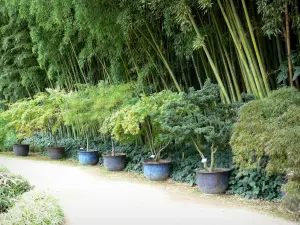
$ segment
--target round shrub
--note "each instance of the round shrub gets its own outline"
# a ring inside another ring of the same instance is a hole
[[[34,191],[30,191],[22,195],[18,202],[16,202],[15,206],[9,209],[7,213],[0,214],[1,225],[41,225],[39,224],[48,225],[59,225],[64,223],[64,216],[62,211],[59,205],[58,206],[58,201],[46,193]]]
[[[5,169],[4,168],[0,168],[0,213],[4,212],[12,206],[15,202],[18,196],[28,191],[32,188],[29,183],[20,176],[14,175],[9,172]]]

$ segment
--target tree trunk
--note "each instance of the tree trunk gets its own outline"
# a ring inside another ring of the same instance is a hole
[[[111,139],[112,143],[112,156],[115,156],[115,148],[114,144],[113,139]]]
[[[54,133],[53,138],[55,147],[59,146],[57,144],[57,138],[55,134]]]

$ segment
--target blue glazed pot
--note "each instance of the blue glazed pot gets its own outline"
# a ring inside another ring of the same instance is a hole
[[[64,157],[65,148],[63,147],[47,147],[48,158],[49,157],[51,159],[56,160],[60,159]]]
[[[161,181],[166,180],[169,176],[170,172],[170,168],[169,167],[170,161],[166,160],[161,160],[157,162],[155,161],[150,160],[148,161],[144,161],[144,175],[148,180],[155,181]]]
[[[196,182],[202,192],[208,194],[217,194],[224,193],[228,187],[229,182],[229,178],[230,172],[233,169],[217,169],[216,171],[212,172],[208,172],[201,170],[196,170]]]
[[[19,156],[27,156],[29,152],[29,145],[25,144],[16,144],[14,145],[13,146],[13,151],[14,155]]]
[[[110,171],[120,171],[124,169],[126,165],[126,154],[120,153],[116,154],[114,156],[110,154],[103,155],[103,163],[105,168]]]
[[[79,159],[79,162],[83,165],[96,165],[99,161],[99,155],[98,151],[80,151],[78,155]]]

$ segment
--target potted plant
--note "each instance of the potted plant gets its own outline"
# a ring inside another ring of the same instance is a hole
[[[103,154],[103,164],[106,169],[110,171],[122,171],[126,166],[126,154],[122,153],[116,153],[114,141],[113,135],[111,138],[112,146],[112,150],[111,154]]]
[[[65,93],[61,91],[52,89],[47,89],[47,93],[40,93],[35,96],[33,101],[35,102],[35,107],[33,108],[34,112],[39,114],[37,118],[31,122],[37,127],[38,127],[40,131],[44,133],[49,134],[53,141],[54,146],[50,146],[46,147],[49,158],[55,160],[63,158],[65,153],[65,147],[58,146],[57,138],[59,129],[64,125],[64,119],[62,110],[62,106],[65,101]]]
[[[162,111],[164,104],[179,100],[179,94],[169,91],[162,91],[162,92],[147,96],[142,96],[135,104],[127,106],[118,111],[110,118],[112,130],[115,139],[122,143],[123,142],[132,142],[142,138],[142,141],[148,148],[151,153],[151,159],[143,162],[144,168],[144,174],[147,179],[154,181],[160,181],[168,178],[170,171],[169,167],[170,161],[161,159],[161,154],[166,148],[170,142],[169,136],[167,134],[161,127],[160,114],[165,113]]]
[[[196,169],[197,184],[202,192],[211,194],[222,193],[227,189],[229,181],[229,174],[230,168],[215,168],[215,158],[217,151],[228,149],[231,130],[235,117],[237,111],[233,105],[227,105],[220,103],[219,88],[208,80],[205,84],[202,90],[197,91],[192,88],[189,89],[188,93],[183,93],[182,98],[177,102],[165,105],[164,110],[168,113],[162,114],[162,120],[164,121],[162,127],[169,132],[169,135],[173,137],[176,141],[178,143],[185,141],[191,142],[199,153],[202,160],[203,169]],[[205,146],[210,149],[210,161],[205,154]]]
[[[112,134],[112,126],[110,122],[115,112],[128,104],[131,104],[131,101],[134,101],[133,83],[122,84],[116,85],[108,85],[102,82],[98,86],[98,97],[95,102],[94,109],[95,112],[99,112],[97,118],[100,125],[100,131],[102,134],[107,136],[110,135],[112,145],[112,149],[111,153],[103,154],[103,164],[106,169],[110,171],[120,171],[124,169],[126,165],[126,154],[122,153],[117,153],[116,151],[114,138]]]
[[[27,156],[29,152],[29,144],[22,144],[22,142],[26,139],[31,137],[37,130],[37,129],[31,122],[36,116],[32,109],[34,105],[33,101],[29,99],[24,99],[11,104],[9,104],[7,110],[2,112],[1,116],[8,121],[8,125],[9,129],[13,129],[17,133],[16,138],[18,142],[18,143],[13,145],[13,151],[16,156]]]
[[[64,111],[65,124],[71,127],[74,137],[80,137],[86,139],[86,148],[80,148],[80,151],[78,153],[78,157],[80,164],[85,165],[96,165],[99,161],[99,154],[97,150],[93,150],[89,148],[89,140],[92,136],[96,136],[98,133],[99,127],[97,119],[93,110],[93,106],[97,95],[97,87],[92,86],[88,85],[78,85],[78,90],[69,94],[66,99],[63,111]]]

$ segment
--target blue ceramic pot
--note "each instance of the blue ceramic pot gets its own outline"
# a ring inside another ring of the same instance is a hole
[[[217,194],[224,193],[228,187],[229,183],[229,179],[230,171],[233,169],[216,169],[216,171],[212,172],[208,172],[201,170],[196,170],[196,182],[201,191],[202,192],[208,194]]]
[[[114,155],[114,156],[110,154],[103,155],[103,163],[105,168],[110,171],[120,171],[124,169],[126,165],[126,154],[120,153],[118,153]]]
[[[56,160],[60,159],[64,157],[65,149],[64,147],[47,147],[48,158],[49,157],[51,159]]]
[[[144,171],[144,175],[148,180],[155,181],[161,181],[165,180],[169,177],[170,171],[170,166],[169,168],[170,161],[166,160],[161,160],[157,162],[155,161],[150,160],[148,161],[144,161],[144,165],[143,169]]]
[[[25,144],[16,144],[14,145],[13,146],[13,151],[14,155],[19,156],[27,156],[29,152],[29,145]]]
[[[96,165],[99,161],[99,155],[98,151],[80,151],[78,155],[79,159],[79,162],[83,165]]]

